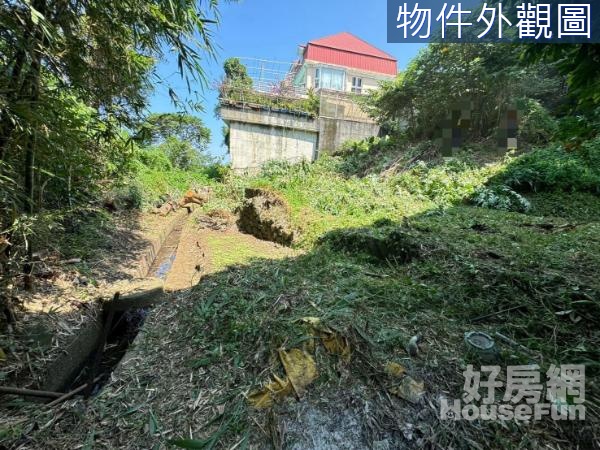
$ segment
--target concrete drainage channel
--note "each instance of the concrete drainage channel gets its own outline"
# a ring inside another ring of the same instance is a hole
[[[149,249],[138,262],[140,266],[138,274],[146,277],[114,288],[115,295],[112,300],[104,303],[103,310],[97,319],[83,326],[61,357],[50,366],[45,377],[46,381],[41,388],[42,391],[73,393],[89,396],[97,394],[109,380],[112,372],[118,365],[137,335],[151,309],[164,298],[164,284],[175,259],[183,228],[187,220],[187,214],[179,213],[165,232],[151,244]]]

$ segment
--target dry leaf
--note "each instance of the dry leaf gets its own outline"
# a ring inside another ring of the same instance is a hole
[[[400,385],[394,387],[389,389],[390,393],[410,402],[415,404],[419,402],[425,393],[423,381],[418,382],[411,377],[407,375],[402,381]]]
[[[347,339],[329,328],[323,325],[320,319],[315,317],[306,317],[300,320],[309,325],[312,329],[313,334],[321,339],[324,346],[329,353],[341,356],[344,362],[348,363],[351,358],[351,351],[349,343]],[[314,347],[314,342],[308,348]]]
[[[279,355],[287,375],[286,379],[281,379],[277,375],[273,375],[274,380],[261,389],[253,392],[248,395],[248,401],[254,408],[263,409],[271,407],[275,401],[287,396],[291,395],[295,392],[298,397],[302,396],[308,386],[318,377],[318,373],[315,361],[310,354],[299,349],[294,349],[289,351],[280,350]]]
[[[327,334],[322,332],[321,337],[324,346],[327,350],[331,354],[339,355],[344,362],[348,363],[351,358],[351,353],[350,346],[348,340],[344,337],[336,333]]]
[[[293,349],[287,352],[283,350],[279,350],[279,355],[287,375],[296,393],[299,397],[302,396],[305,391],[307,386],[311,384],[318,376],[316,364],[312,356],[306,352],[299,349]]]
[[[275,380],[264,387],[263,389],[255,391],[248,395],[248,400],[251,405],[256,408],[261,409],[267,408],[273,405],[274,401],[289,395],[293,393],[293,388],[288,378],[283,380],[275,375],[274,376]]]
[[[386,365],[385,369],[385,373],[392,377],[399,378],[406,374],[406,368],[403,366],[397,363],[392,362],[388,362]]]

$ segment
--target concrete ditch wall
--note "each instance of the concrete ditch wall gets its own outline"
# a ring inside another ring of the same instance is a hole
[[[96,308],[97,315],[85,324],[73,335],[71,340],[67,345],[63,354],[49,363],[42,378],[40,389],[48,391],[58,391],[79,372],[88,359],[90,354],[99,346],[103,331],[103,308]],[[135,275],[139,280],[153,275],[148,273],[161,248],[171,233],[177,225],[187,218],[187,212],[182,210],[164,220],[170,220],[169,225],[162,231],[160,235],[150,242],[135,265]],[[157,302],[163,291],[157,292],[157,286],[158,280],[149,280],[151,295],[149,300],[143,291],[138,307],[147,307]],[[123,310],[134,305],[136,299],[135,294],[123,297],[119,305],[115,305],[117,310]],[[109,295],[117,291],[127,291],[136,287],[141,282],[134,280],[130,284],[115,285]]]
[[[88,359],[90,354],[97,348],[100,343],[103,330],[102,316],[102,309],[98,309],[99,315],[94,319],[84,324],[74,335],[72,340],[63,353],[49,365],[44,377],[44,381],[40,387],[43,390],[47,391],[58,392],[77,374]]]

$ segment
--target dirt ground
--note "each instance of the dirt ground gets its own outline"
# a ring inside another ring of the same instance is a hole
[[[165,281],[165,290],[175,292],[193,288],[205,276],[224,269],[232,265],[247,263],[253,258],[275,258],[294,255],[294,251],[286,247],[270,242],[258,239],[250,235],[239,232],[233,218],[225,221],[221,221],[208,217],[199,211],[191,216],[184,225],[177,247],[175,259]]]
[[[198,350],[188,342],[181,342],[180,324],[173,320],[181,308],[188,308],[189,293],[204,277],[232,266],[248,263],[259,258],[283,258],[294,255],[295,251],[239,232],[233,220],[218,220],[204,216],[199,211],[181,221],[177,242],[165,242],[175,256],[163,268],[168,300],[150,313],[140,333],[100,394],[87,400],[77,397],[53,408],[23,402],[18,398],[10,398],[0,406],[0,448],[30,449],[45,448],[93,448],[85,443],[94,441],[94,448],[149,448],[161,441],[161,436],[172,434],[177,426],[177,434],[200,431],[199,426],[205,421],[198,418],[214,412],[207,400],[214,395],[202,380],[202,370],[190,372],[185,362]],[[97,278],[104,289],[116,280],[133,278],[136,272],[136,262],[149,242],[167,228],[175,220],[149,216],[136,219],[140,227],[127,229],[127,240],[117,232],[114,237],[123,244],[116,253],[99,255]],[[52,306],[56,298],[60,298],[59,328],[63,323],[70,333],[76,333],[75,325],[64,317],[73,318],[79,309],[68,309],[62,294],[66,291],[76,297],[85,292],[91,306],[101,288],[95,286],[88,291],[74,283],[60,293],[55,284],[40,289],[37,313],[47,304],[46,316],[56,316],[56,308]],[[60,344],[51,334],[55,328],[48,327],[52,347],[59,352]],[[14,375],[23,373],[26,363],[14,369]],[[82,314],[78,318],[80,327],[87,318]],[[16,378],[12,375],[5,384],[15,383]],[[11,352],[8,357],[13,358],[17,352]],[[16,383],[23,387],[31,384]]]

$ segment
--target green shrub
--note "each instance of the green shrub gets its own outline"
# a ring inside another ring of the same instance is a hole
[[[142,150],[139,152],[138,157],[139,161],[145,166],[150,169],[156,170],[169,171],[173,169],[173,165],[171,161],[167,155],[162,149],[154,147]]]
[[[261,176],[270,179],[283,176],[289,173],[292,166],[290,162],[283,160],[272,160],[263,165],[261,169]]]
[[[139,209],[142,207],[144,198],[142,186],[135,180],[128,181],[129,182],[113,186],[104,196],[104,203],[112,205],[119,210],[124,210]]]
[[[518,191],[569,191],[592,192],[600,193],[600,139],[597,139],[584,143],[580,149],[569,152],[559,145],[554,145],[536,150],[530,153],[521,156],[509,163],[498,181]]]
[[[526,212],[530,210],[531,206],[530,202],[525,198],[511,189],[510,187],[502,185],[498,185],[496,186],[479,188],[473,197],[472,202],[479,207],[508,211],[521,212]]]
[[[222,182],[228,178],[231,173],[231,167],[220,163],[214,163],[205,167],[204,171],[207,177],[212,180],[219,182]]]
[[[495,171],[496,167],[492,166],[479,169],[463,162],[451,161],[451,162],[429,168],[423,161],[419,163],[409,171],[400,175],[395,179],[398,187],[418,197],[429,199],[441,206],[446,206],[458,203],[472,196],[478,188],[482,186]]]
[[[550,115],[549,111],[536,100],[526,99],[519,104],[519,108],[521,112],[521,120],[519,128],[519,137],[526,142],[532,144],[547,144],[558,131],[558,125],[555,119]]]
[[[600,127],[600,107],[595,113],[595,115],[587,116],[566,116],[557,121],[557,131],[555,135],[556,139],[562,142],[573,142],[591,139],[598,134],[598,130]]]
[[[203,168],[195,171],[186,171],[180,170],[164,171],[147,169],[138,172],[134,183],[139,186],[140,196],[140,207],[154,206],[164,201],[165,196],[173,198],[178,198],[185,192],[191,188],[210,185],[214,184]]]

